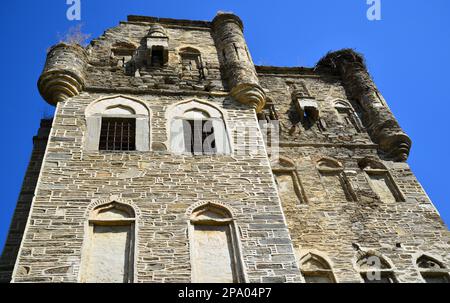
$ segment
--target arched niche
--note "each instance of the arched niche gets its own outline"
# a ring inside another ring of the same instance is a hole
[[[308,253],[302,257],[299,262],[301,271],[306,283],[335,283],[335,278],[331,267],[328,261],[324,260],[326,259],[314,253]]]
[[[296,164],[292,159],[282,156],[271,162],[272,170],[278,187],[278,191],[280,195],[282,200],[288,200],[292,195],[294,192],[299,204],[303,204],[307,203],[307,197],[304,188],[297,170]],[[283,201],[287,203],[289,201]]]
[[[193,211],[190,217],[189,228],[191,256],[192,278],[192,283],[238,283],[245,282],[245,279],[238,236],[232,213],[222,205],[209,203],[198,207]]]
[[[136,215],[134,209],[129,205],[114,201],[96,206],[90,213],[89,217],[87,231],[83,253],[81,282],[90,283],[131,283],[134,281],[135,269],[135,242],[136,238],[135,231]]]
[[[316,167],[320,174],[321,179],[324,184],[325,189],[328,193],[330,199],[339,198],[341,197],[332,197],[336,193],[335,189],[339,187],[343,189],[339,196],[344,195],[347,201],[357,201],[357,196],[346,173],[344,171],[344,166],[341,162],[334,158],[325,156],[320,158],[316,162]],[[328,191],[330,188],[332,191]]]
[[[405,201],[405,198],[390,172],[382,162],[374,157],[367,157],[358,161],[359,168],[364,172],[369,183],[372,189],[382,202],[401,202]]]

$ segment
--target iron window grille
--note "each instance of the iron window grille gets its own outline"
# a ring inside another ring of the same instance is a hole
[[[102,118],[102,121],[100,139],[99,150],[104,151],[136,151],[136,144],[135,140],[136,136],[136,119],[132,118]]]

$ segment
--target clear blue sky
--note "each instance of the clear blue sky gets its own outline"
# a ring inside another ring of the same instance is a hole
[[[211,20],[218,10],[232,11],[240,16],[245,23],[247,40],[256,64],[290,66],[313,66],[327,51],[350,47],[365,54],[371,72],[377,84],[402,126],[414,141],[409,161],[410,165],[448,225],[450,224],[449,141],[450,98],[448,94],[450,63],[450,0],[382,0],[382,21],[369,22],[366,17],[367,5],[365,0],[340,1],[332,0],[251,1],[225,0],[156,1],[142,0],[81,0],[83,29],[97,38],[105,29],[115,26],[129,14],[191,19]],[[45,60],[46,50],[58,41],[58,35],[78,23],[66,20],[67,0],[11,1],[1,2],[0,15],[2,44],[0,55],[3,68],[0,74],[2,92],[1,103],[3,115],[0,120],[2,132],[1,148],[2,170],[0,174],[1,182],[0,223],[0,250],[3,245],[32,148],[32,136],[36,133],[41,117],[53,113],[53,108],[47,105],[39,95],[36,84]]]

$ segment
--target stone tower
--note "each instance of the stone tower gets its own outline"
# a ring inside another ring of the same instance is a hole
[[[0,264],[0,280],[6,282],[402,282],[449,282],[450,254],[450,233],[406,162],[412,142],[399,125],[368,73],[362,56],[351,50],[343,50],[327,54],[314,68],[291,68],[254,65],[243,34],[243,22],[231,13],[219,13],[212,22],[131,16],[84,48],[78,45],[58,44],[50,49],[38,87],[44,99],[57,108],[53,120],[43,120],[34,142],[34,149]]]

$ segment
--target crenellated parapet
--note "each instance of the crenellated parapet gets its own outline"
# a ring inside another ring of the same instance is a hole
[[[84,48],[78,45],[74,45],[61,43],[54,46],[49,50],[45,66],[38,82],[38,86],[40,93],[45,100],[52,105],[55,105],[59,102],[71,97],[78,95],[84,88],[86,76],[86,67],[88,63],[88,55]]]
[[[364,110],[364,118],[366,126],[370,135],[375,142],[379,144],[381,150],[390,158],[397,161],[406,161],[409,154],[412,142],[408,136],[402,129],[381,95],[367,70],[364,59],[361,55],[350,49],[345,49],[339,51],[330,53],[318,62],[317,68],[327,68],[338,74],[342,77],[346,91],[350,98],[357,100]]]
[[[255,67],[251,58],[243,33],[243,23],[239,17],[230,13],[219,13],[212,22],[213,34],[218,52],[222,59],[223,69],[231,91],[231,94],[238,102],[249,105],[255,108],[257,112],[261,111],[265,104],[265,94],[259,83]]]

